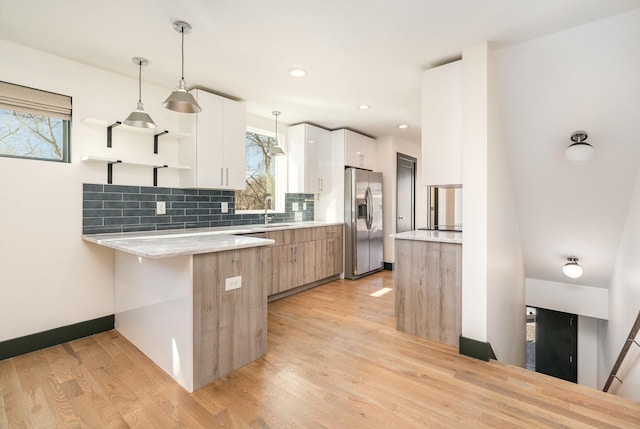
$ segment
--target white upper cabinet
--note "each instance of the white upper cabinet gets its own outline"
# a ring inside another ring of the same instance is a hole
[[[336,130],[334,132],[338,138],[342,138],[344,143],[345,157],[345,165],[348,166],[371,170],[377,169],[377,149],[375,139],[359,134],[349,130]]]
[[[422,181],[424,185],[437,185],[441,186],[458,184],[462,184],[462,142],[461,138],[462,114],[462,60],[424,71],[422,77]]]
[[[182,130],[190,128],[191,137],[184,140],[180,153],[181,163],[192,167],[191,170],[181,172],[180,180],[182,187],[193,188],[228,189],[245,189],[246,159],[246,108],[244,104],[197,89],[193,89],[192,93],[202,108],[202,112],[194,115],[183,114],[181,119],[183,123]]]
[[[308,124],[299,124],[288,128],[288,140],[289,192],[323,193],[331,191],[331,132],[327,130]]]

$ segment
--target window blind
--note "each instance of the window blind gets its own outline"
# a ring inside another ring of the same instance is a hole
[[[0,109],[5,109],[53,117],[65,120],[71,120],[72,105],[71,104],[71,97],[40,90],[0,81]]]

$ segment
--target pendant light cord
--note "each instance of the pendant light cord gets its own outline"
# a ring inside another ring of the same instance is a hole
[[[140,60],[138,61],[139,67],[139,103],[141,103],[141,76],[142,60]]]
[[[184,80],[184,27],[181,28],[182,43],[181,50],[182,54],[181,65],[182,66],[181,73],[181,79]]]

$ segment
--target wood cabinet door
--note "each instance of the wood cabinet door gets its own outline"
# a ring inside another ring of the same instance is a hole
[[[295,244],[288,245],[276,246],[272,247],[272,280],[269,295],[271,295],[291,289],[295,283],[294,249]]]
[[[266,354],[267,324],[267,292],[264,287],[263,274],[268,268],[268,248],[250,248],[231,251],[194,255],[193,262],[193,277],[194,285],[193,302],[194,388],[196,389]],[[226,291],[226,278],[241,276],[241,288]]]
[[[330,240],[330,252],[332,264],[330,265],[330,269],[329,276],[340,274],[343,270],[343,240],[342,236],[335,238]]]

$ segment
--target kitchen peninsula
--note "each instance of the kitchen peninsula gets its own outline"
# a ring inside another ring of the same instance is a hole
[[[333,250],[342,248],[342,224],[309,221],[286,224],[255,225],[166,231],[83,235],[83,240],[115,249],[115,328],[186,389],[191,392],[265,355],[267,351],[267,300],[275,297],[296,292],[296,288],[313,286],[334,279],[342,271],[341,254]],[[340,256],[340,265],[333,264],[331,270],[315,270],[318,261],[325,264]],[[297,278],[298,266],[315,268],[304,270],[315,275]],[[271,262],[278,260],[278,266],[274,269]]]
[[[461,284],[462,232],[415,230],[391,235],[395,239],[396,283],[396,298],[395,302],[396,326],[398,330],[434,341],[457,347],[461,330]]]

